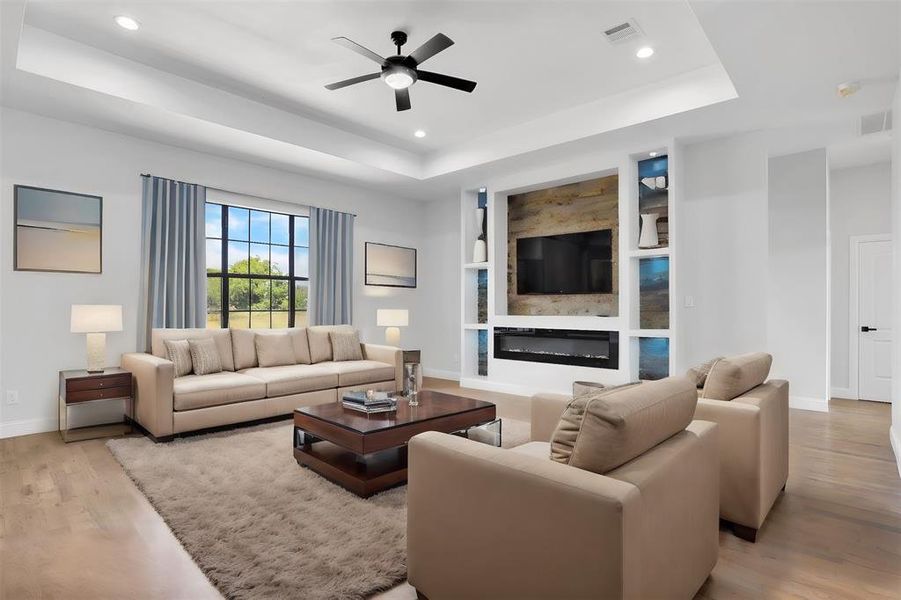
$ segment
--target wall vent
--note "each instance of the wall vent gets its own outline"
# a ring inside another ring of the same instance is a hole
[[[604,34],[607,40],[612,44],[621,44],[638,37],[642,36],[642,31],[635,18],[604,30]]]
[[[860,135],[865,135],[892,130],[892,111],[883,111],[860,117],[859,127]]]

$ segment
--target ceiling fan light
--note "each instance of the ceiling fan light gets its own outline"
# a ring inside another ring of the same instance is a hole
[[[410,87],[414,81],[413,77],[409,74],[403,71],[394,71],[396,72],[391,72],[385,75],[384,79],[387,84],[394,89],[404,89]]]

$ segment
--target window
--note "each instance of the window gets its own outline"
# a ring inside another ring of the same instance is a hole
[[[276,328],[306,326],[308,298],[309,218],[207,202],[205,209],[207,285],[207,328]]]

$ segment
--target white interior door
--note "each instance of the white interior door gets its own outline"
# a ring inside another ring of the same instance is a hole
[[[863,400],[890,402],[891,376],[891,316],[892,250],[890,241],[866,241],[859,244],[858,290],[858,397]]]

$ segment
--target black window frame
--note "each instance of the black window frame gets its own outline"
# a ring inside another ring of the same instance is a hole
[[[220,210],[221,227],[218,238],[207,236],[205,227],[205,241],[216,240],[220,242],[220,271],[216,273],[206,273],[206,279],[215,278],[220,280],[220,328],[229,328],[229,313],[250,313],[248,328],[253,329],[253,313],[268,313],[270,317],[270,328],[272,328],[272,312],[284,312],[271,306],[271,281],[284,281],[288,283],[288,327],[296,327],[296,312],[308,313],[308,307],[302,310],[296,309],[296,287],[298,282],[306,282],[309,289],[309,276],[295,276],[295,249],[306,249],[309,257],[309,237],[306,245],[295,245],[295,219],[305,219],[309,224],[309,217],[274,211],[227,204],[214,201],[205,202],[204,219],[206,219],[206,206],[217,206]],[[268,275],[247,273],[229,273],[228,248],[229,242],[244,242],[244,240],[235,240],[228,237],[228,208],[233,208],[248,211],[248,261],[250,257],[249,249],[252,244],[265,245],[269,247],[270,272]],[[249,300],[247,309],[229,309],[229,279],[265,280],[270,282],[270,301],[268,309],[252,309]],[[251,212],[267,213],[270,217],[269,222],[269,234],[267,242],[256,242],[251,239]],[[288,245],[272,243],[272,214],[288,217]],[[275,275],[271,274],[272,246],[288,249],[288,275]],[[211,313],[208,307],[207,314]]]

